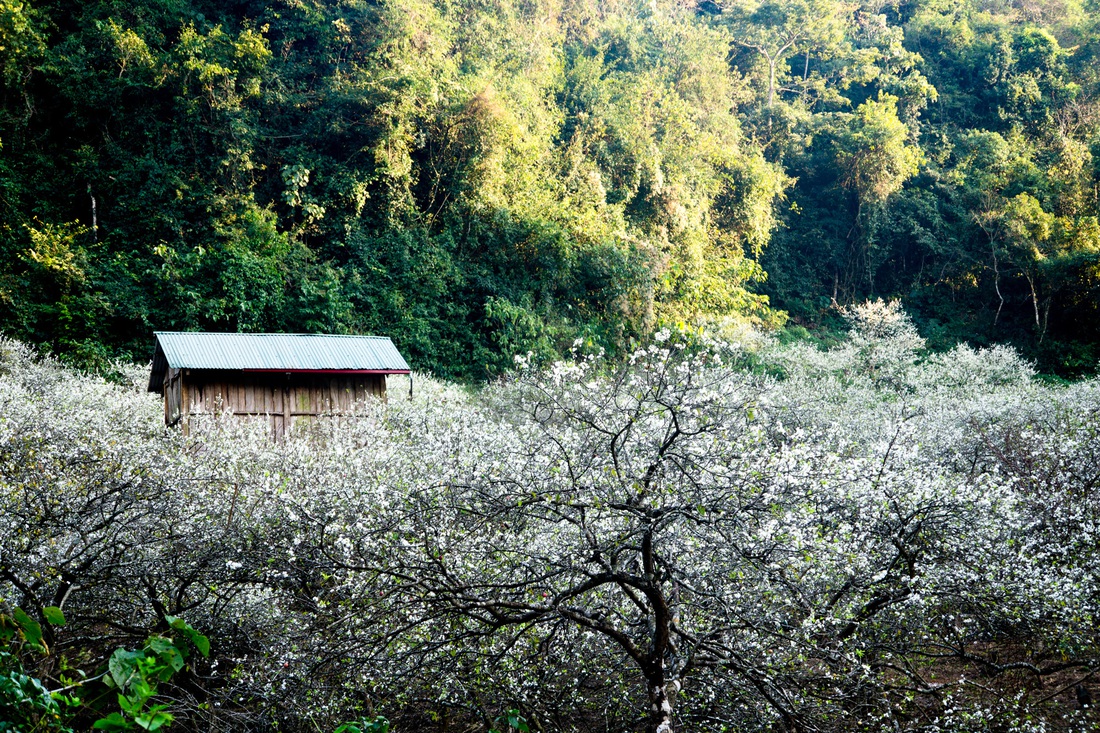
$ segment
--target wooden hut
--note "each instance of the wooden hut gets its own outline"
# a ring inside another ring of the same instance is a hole
[[[148,390],[163,394],[166,425],[181,424],[186,431],[193,416],[200,414],[219,416],[229,413],[268,421],[274,437],[280,437],[295,422],[328,415],[352,413],[370,397],[386,398],[386,375],[411,373],[408,365],[389,338],[345,335],[176,332],[156,332],[156,346]]]

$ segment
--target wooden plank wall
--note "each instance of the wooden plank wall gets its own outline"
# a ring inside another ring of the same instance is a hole
[[[180,419],[182,415],[182,392],[181,369],[169,368],[166,373],[163,384],[165,419],[166,425],[175,425]]]
[[[286,429],[301,421],[311,421],[324,416],[354,414],[371,398],[385,399],[385,376],[358,374],[345,375],[252,373],[209,371],[191,371],[183,376],[186,415],[212,415],[217,419],[229,413],[235,416],[267,420],[272,433],[277,438],[282,436]]]

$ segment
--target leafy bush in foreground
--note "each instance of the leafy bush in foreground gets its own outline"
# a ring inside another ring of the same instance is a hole
[[[620,368],[588,355],[546,370],[527,369],[474,395],[430,381],[413,402],[396,397],[361,421],[325,423],[276,445],[256,426],[234,424],[187,438],[163,429],[157,402],[141,393],[73,374],[9,341],[3,344],[0,418],[0,600],[38,614],[51,654],[23,662],[53,690],[75,669],[94,672],[118,646],[136,647],[170,616],[183,616],[212,639],[211,653],[158,689],[152,702],[176,717],[172,729],[332,730],[345,721],[387,716],[396,730],[443,729],[454,723],[499,728],[514,717],[535,730],[1084,730],[1096,723],[1077,703],[1097,665],[1097,556],[1100,387],[1093,381],[1055,388],[1036,382],[1028,365],[1004,348],[929,356],[902,312],[881,302],[853,310],[850,339],[832,351],[773,346],[749,356],[735,345],[691,342],[666,333]],[[64,608],[65,628],[49,625],[46,607]]]

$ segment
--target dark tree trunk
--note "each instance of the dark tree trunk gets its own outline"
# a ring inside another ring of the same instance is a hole
[[[668,695],[663,666],[659,664],[647,676],[647,692],[650,704],[649,722],[647,726],[647,733],[673,733],[672,718],[672,701]]]

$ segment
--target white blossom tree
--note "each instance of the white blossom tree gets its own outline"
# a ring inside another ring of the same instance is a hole
[[[753,351],[666,332],[623,365],[590,355],[546,369],[522,368],[510,380],[473,392],[425,380],[417,399],[375,404],[363,420],[323,424],[278,443],[247,425],[228,424],[188,440],[162,427],[158,404],[137,391],[73,373],[10,342],[0,342],[0,616],[18,606],[42,621],[48,654],[17,653],[53,689],[69,686],[74,665],[93,677],[115,646],[136,644],[172,616],[183,616],[213,640],[212,655],[159,692],[182,726],[197,730],[275,725],[286,731],[334,729],[342,720],[385,712],[404,730],[484,723],[515,707],[539,730],[985,730],[983,720],[997,719],[1005,731],[1084,730],[1095,723],[1078,704],[1089,696],[1097,661],[1100,388],[1092,380],[1062,388],[1045,385],[1011,350],[962,348],[932,355],[897,305],[876,303],[849,311],[852,333],[838,348],[768,345]],[[67,626],[49,625],[51,607],[64,609]]]
[[[768,380],[722,362],[742,357],[735,349],[660,341],[608,374],[598,357],[529,372],[482,395],[490,406],[463,405],[457,414],[396,416],[388,425],[390,437],[418,448],[385,481],[392,498],[357,505],[346,522],[329,519],[315,537],[317,572],[340,576],[343,618],[359,615],[361,600],[376,614],[380,597],[399,599],[402,628],[430,629],[411,646],[419,665],[433,665],[430,653],[467,655],[497,662],[520,648],[557,649],[557,662],[583,670],[588,655],[614,667],[624,693],[644,700],[647,730],[670,731],[675,721],[741,727],[772,721],[787,731],[904,722],[917,695],[940,699],[942,687],[925,679],[923,669],[947,658],[981,666],[986,674],[1005,674],[1022,667],[980,655],[991,632],[1007,623],[1040,624],[1067,597],[1081,599],[1079,576],[1051,571],[1043,559],[1021,551],[1033,514],[991,462],[968,463],[956,431],[969,431],[971,446],[983,440],[971,414],[946,415],[934,405],[981,392],[983,385],[971,377],[963,389],[940,389],[967,352],[920,364],[921,342],[897,306],[876,305],[853,313],[853,336],[815,379]],[[1002,355],[1000,368],[985,356],[988,389],[1003,381],[1027,391],[1028,368]],[[530,710],[546,709],[546,688],[511,691]],[[1040,677],[1091,664],[1076,658],[1032,669]]]

